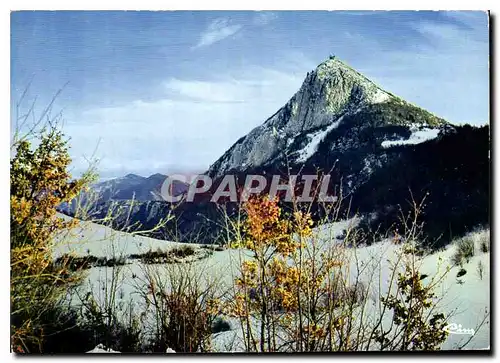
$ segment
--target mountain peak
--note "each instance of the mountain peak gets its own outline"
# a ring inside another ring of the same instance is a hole
[[[127,179],[144,179],[143,177],[136,174],[130,173],[126,175],[122,178]]]
[[[443,121],[426,111],[414,106],[384,90],[362,74],[335,56],[331,56],[307,74],[300,88],[285,105],[263,123],[237,142],[218,160],[209,169],[209,175],[220,176],[228,170],[240,170],[265,165],[277,161],[286,149],[287,154],[295,148],[300,148],[300,140],[312,139],[310,150],[294,161],[298,163],[303,162],[316,152],[318,144],[330,133],[337,128],[347,124],[357,128],[374,128],[386,125],[401,125],[405,127],[441,124]]]
[[[166,179],[167,177],[168,176],[160,173],[156,173],[154,174],[153,174],[146,178],[149,180],[154,179]]]
[[[324,61],[318,65],[314,72],[315,72],[321,80],[332,79],[330,78],[340,77],[344,78],[349,77],[361,84],[366,84],[376,88],[384,92],[383,90],[372,81],[355,69],[348,64],[337,57],[331,55],[330,58]]]
[[[317,66],[316,70],[322,72],[329,72],[334,71],[339,69],[353,71],[357,73],[359,73],[358,72],[351,68],[348,64],[344,62],[339,58],[335,56],[330,56],[330,57],[321,63]]]
[[[322,105],[327,113],[334,115],[341,113],[353,111],[368,104],[379,103],[388,101],[394,97],[362,74],[351,67],[337,57],[333,56],[323,62],[313,71],[309,73],[304,83],[306,90],[312,90],[318,95]]]

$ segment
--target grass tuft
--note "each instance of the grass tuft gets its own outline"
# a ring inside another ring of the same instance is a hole
[[[475,254],[475,244],[473,239],[469,237],[464,237],[459,240],[456,244],[456,249],[451,259],[453,265],[457,266],[461,266],[464,262],[468,263]]]

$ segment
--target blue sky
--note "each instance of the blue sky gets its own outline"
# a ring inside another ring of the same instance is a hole
[[[335,54],[384,88],[454,123],[485,124],[489,118],[489,36],[487,14],[482,12],[185,12],[14,12],[11,16],[11,110],[28,83],[33,78],[25,108],[35,96],[39,113],[61,86],[68,83],[54,106],[54,112],[63,111],[64,130],[71,139],[74,172],[79,173],[87,166],[85,159],[93,154],[100,159],[99,169],[103,178],[122,176],[131,172],[143,175],[189,171],[202,172],[238,139],[278,110],[299,88],[306,74],[331,54]]]

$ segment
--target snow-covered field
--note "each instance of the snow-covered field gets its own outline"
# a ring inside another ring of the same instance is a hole
[[[438,291],[442,297],[438,307],[450,317],[449,324],[461,325],[462,329],[475,329],[490,308],[490,253],[483,253],[476,245],[476,254],[463,266],[468,272],[458,280],[456,276],[461,267],[454,266],[440,283]],[[86,222],[80,222],[80,226],[58,240],[54,253],[54,257],[70,252],[80,256],[91,255],[104,257],[123,256],[135,253],[141,253],[159,248],[164,250],[185,245],[116,231],[104,226]],[[104,299],[113,278],[118,278],[117,294],[118,298],[117,304],[127,304],[130,300],[140,308],[143,302],[137,290],[146,289],[145,274],[154,271],[160,275],[167,276],[168,265],[144,265],[138,260],[128,260],[126,266],[116,267],[96,267],[89,270],[85,280],[80,289],[80,296],[85,296],[86,291],[91,291],[97,299]],[[360,275],[361,280],[376,282],[373,286],[378,286],[373,293],[384,292],[389,288],[390,267],[397,255],[398,247],[386,239],[368,247],[361,247],[349,250],[351,263],[352,279],[357,273],[355,267],[360,265],[366,267]],[[189,265],[208,281],[219,280],[221,288],[231,287],[237,273],[239,262],[250,255],[242,250],[216,251],[209,257]],[[451,265],[450,261],[456,247],[450,244],[446,249],[423,258],[419,263],[421,273],[431,276]],[[232,320],[232,330],[214,335],[212,345],[215,350],[241,350],[240,338],[241,332],[236,322]],[[482,328],[474,334],[473,338],[464,348],[468,349],[487,349],[490,344],[489,316]],[[316,230],[328,241],[334,241],[336,236],[340,236],[350,223],[356,221],[344,221],[322,226]],[[469,339],[470,335],[451,333],[444,344],[443,349],[455,349]],[[482,231],[472,235],[478,245],[480,238],[489,237],[489,231]],[[479,263],[485,267],[481,278],[477,268]],[[77,305],[78,299],[73,297],[73,302]],[[192,244],[196,249],[202,246]]]
[[[54,253],[55,259],[66,253],[71,253],[77,256],[85,256],[89,254],[98,257],[115,257],[147,252],[148,250],[165,249],[169,249],[189,245],[196,247],[200,245],[171,242],[146,237],[135,234],[132,234],[116,231],[108,227],[95,223],[80,221],[78,226],[71,230],[62,234],[56,238]],[[58,216],[67,220],[71,218],[67,216],[59,213]]]

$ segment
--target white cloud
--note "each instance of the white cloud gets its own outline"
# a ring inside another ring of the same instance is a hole
[[[224,39],[235,34],[242,29],[242,25],[237,24],[231,25],[229,20],[224,18],[218,18],[211,22],[205,31],[201,34],[199,42],[192,49],[203,47],[211,45]]]
[[[253,19],[253,24],[257,26],[263,26],[268,24],[277,18],[276,14],[272,12],[257,12]]]
[[[457,26],[452,24],[442,24],[427,22],[422,22],[415,25],[415,29],[420,33],[425,36],[429,37],[433,39],[441,39],[446,40],[455,39],[460,32]]]
[[[254,68],[263,77],[267,77],[260,80],[247,78],[243,75],[236,77],[226,77],[211,81],[184,80],[173,78],[164,83],[165,90],[176,99],[193,102],[230,103],[240,103],[251,102],[262,97],[266,94],[274,87],[282,87],[284,83],[294,82],[298,79],[293,76],[283,72],[268,69]],[[273,99],[272,95],[268,95]]]
[[[238,80],[224,81],[195,81],[183,80],[172,78],[164,83],[165,88],[167,91],[186,99],[193,101],[201,101],[219,103],[234,103],[243,102],[251,96],[251,87]]]
[[[224,39],[234,35],[241,31],[243,29],[243,25],[239,24],[231,24],[230,20],[226,18],[217,18],[211,22],[205,30],[200,36],[198,43],[191,48],[194,49],[209,46]],[[265,11],[267,12],[257,12],[251,21],[251,24],[255,26],[263,26],[268,24],[278,17],[274,12]]]
[[[210,80],[193,80],[173,78],[163,82],[166,94],[152,103],[138,100],[116,107],[91,109],[72,116],[72,120],[78,119],[78,123],[69,121],[65,128],[66,133],[72,137],[72,154],[75,158],[75,170],[85,169],[86,164],[78,153],[86,149],[90,154],[101,136],[101,141],[96,155],[101,158],[100,169],[106,172],[106,176],[120,176],[130,172],[141,173],[147,175],[157,172],[169,174],[180,169],[189,170],[204,171],[214,162],[237,140],[262,123],[288,101],[291,96],[299,89],[306,72],[301,69],[290,72],[259,67],[251,67],[235,72],[235,76],[225,76]]]

